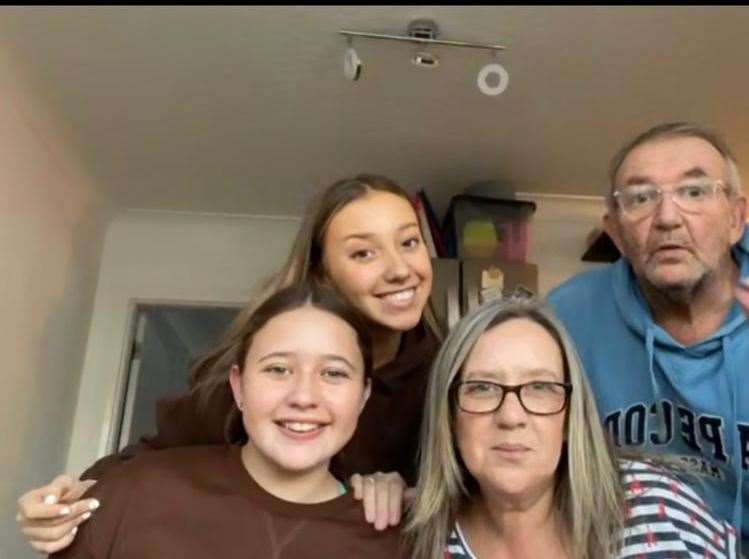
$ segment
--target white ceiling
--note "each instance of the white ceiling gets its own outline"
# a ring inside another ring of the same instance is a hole
[[[451,195],[477,180],[496,179],[518,191],[599,195],[609,157],[624,140],[654,123],[667,120],[695,120],[721,130],[735,149],[745,175],[749,170],[749,70],[749,7],[341,7],[4,7],[0,8],[0,41],[23,66],[37,89],[62,121],[77,151],[97,183],[125,207],[242,213],[297,214],[311,191],[343,176],[363,171],[387,174],[412,189],[425,186],[441,211]],[[510,74],[510,88],[499,97],[482,96],[475,86],[476,73],[490,58],[484,51],[438,47],[430,49],[442,59],[438,69],[415,68],[409,61],[416,47],[406,43],[358,39],[353,42],[365,65],[359,82],[346,81],[342,72],[342,57],[346,44],[338,29],[403,34],[410,19],[432,17],[441,28],[440,38],[505,44],[509,48],[498,57]]]

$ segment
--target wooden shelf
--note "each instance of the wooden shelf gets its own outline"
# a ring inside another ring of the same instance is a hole
[[[534,294],[538,293],[538,266],[530,263],[509,262],[498,259],[476,259],[470,258],[460,259],[438,258],[432,260],[434,273],[432,295],[432,304],[438,320],[447,331],[462,315],[478,306],[482,271],[493,266],[497,267],[504,273],[502,296],[509,296],[520,286]]]

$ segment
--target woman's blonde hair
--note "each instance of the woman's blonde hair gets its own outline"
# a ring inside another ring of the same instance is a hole
[[[579,559],[597,559],[610,556],[616,548],[617,534],[623,523],[624,494],[621,486],[616,458],[601,425],[593,397],[575,348],[564,328],[545,305],[529,299],[494,299],[464,316],[447,337],[433,364],[428,388],[420,442],[420,475],[406,530],[406,537],[415,559],[439,559],[443,557],[446,544],[457,514],[465,504],[478,495],[477,484],[463,464],[455,440],[455,403],[452,389],[469,354],[482,334],[500,323],[516,318],[527,319],[544,327],[559,345],[564,361],[566,379],[573,387],[566,413],[566,438],[558,470],[554,502],[558,518],[565,530],[570,556]]]

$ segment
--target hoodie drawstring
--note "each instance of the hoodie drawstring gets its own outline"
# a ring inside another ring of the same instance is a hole
[[[655,333],[654,328],[651,324],[646,327],[645,338],[646,349],[648,360],[648,364],[649,376],[653,393],[653,401],[655,406],[658,406],[660,399],[659,397],[661,392],[656,376],[655,365],[655,352],[654,348],[655,340]],[[657,427],[657,431],[660,432],[663,422],[661,413],[657,413],[653,415],[658,423]]]
[[[737,478],[737,487],[734,502],[732,523],[737,532],[738,550],[740,555],[741,550],[743,519],[743,474],[741,445],[738,427],[738,410],[739,378],[737,371],[729,370],[729,358],[730,354],[729,341],[730,336],[726,335],[722,339],[723,362],[730,380],[733,380],[730,384],[731,388],[732,424],[733,468]]]

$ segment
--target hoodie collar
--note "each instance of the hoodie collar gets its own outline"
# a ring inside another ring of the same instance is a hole
[[[719,343],[722,337],[732,332],[744,323],[747,319],[737,302],[734,302],[724,323],[715,333],[704,340],[688,348],[676,341],[665,330],[655,323],[649,307],[631,266],[625,258],[620,258],[613,266],[613,294],[621,316],[630,329],[637,333],[643,339],[647,337],[647,331],[652,330],[656,343],[680,349],[697,350],[701,348],[705,350],[713,350],[712,346]],[[741,277],[749,276],[749,227],[745,227],[741,238],[732,249],[732,254],[739,267]]]

